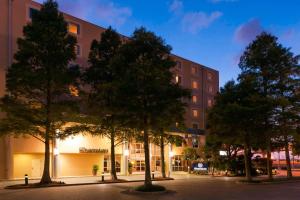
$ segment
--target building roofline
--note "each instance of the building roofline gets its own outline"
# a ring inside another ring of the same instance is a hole
[[[60,9],[59,11],[65,15],[69,16],[67,17],[76,18],[74,19],[79,20],[83,22],[101,29],[105,30],[108,29],[104,27],[99,25],[83,19],[77,17],[65,12],[62,12]],[[186,61],[191,62],[199,66],[199,65],[203,68],[219,73],[219,71],[215,69],[196,62],[183,57],[176,54],[171,53],[171,55]],[[122,34],[118,32],[117,32],[118,34],[127,39],[130,39],[130,37]],[[34,1],[36,0],[32,0],[30,1],[40,6],[43,4],[39,4],[41,3]]]

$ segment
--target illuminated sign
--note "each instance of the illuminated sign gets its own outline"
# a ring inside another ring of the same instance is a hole
[[[193,170],[200,171],[204,171],[208,170],[208,168],[207,164],[203,163],[196,163],[194,164],[193,165]]]
[[[93,149],[82,147],[79,148],[79,153],[108,153],[108,149]]]

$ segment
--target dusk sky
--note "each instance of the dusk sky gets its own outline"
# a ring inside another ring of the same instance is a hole
[[[300,0],[147,0],[58,0],[61,10],[75,16],[104,27],[111,26],[124,35],[130,36],[135,28],[143,26],[165,39],[166,43],[173,47],[173,53],[204,65],[218,70],[220,74],[220,86],[223,86],[226,81],[236,78],[239,71],[238,64],[240,56],[247,44],[258,34],[262,31],[267,31],[277,36],[282,44],[287,47],[291,47],[292,52],[296,54],[300,54]],[[40,3],[44,0],[36,0]]]

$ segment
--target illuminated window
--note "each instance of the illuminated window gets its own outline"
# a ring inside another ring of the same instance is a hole
[[[78,35],[80,34],[80,26],[77,24],[69,22],[68,25],[68,31],[71,33]]]
[[[193,117],[198,117],[198,110],[194,109],[193,111],[192,109],[192,113]]]
[[[79,45],[75,45],[75,52],[77,56],[80,56],[81,54],[81,49]]]
[[[197,75],[197,67],[196,66],[192,66],[191,71],[193,72],[191,73],[195,75],[196,73]]]
[[[198,82],[196,81],[192,81],[192,88],[194,89],[198,89]]]
[[[77,96],[75,97],[79,96],[79,92],[78,88],[73,85],[70,85],[69,87],[69,91],[72,96]]]
[[[193,136],[192,140],[192,144],[193,148],[198,148],[199,144],[198,137],[197,136]]]
[[[208,90],[211,94],[213,91],[213,87],[211,86],[209,86]]]
[[[192,97],[192,101],[193,103],[197,103],[197,96],[193,95]]]
[[[177,75],[176,74],[175,81],[176,79],[176,83],[181,84],[181,77]]]
[[[212,100],[210,98],[208,101],[208,107],[211,107],[212,105]]]

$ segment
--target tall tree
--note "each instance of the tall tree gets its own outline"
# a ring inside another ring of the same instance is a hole
[[[152,32],[148,31],[144,28],[135,29],[130,41],[123,45],[118,60],[117,58],[118,63],[126,69],[120,83],[120,88],[122,100],[120,105],[127,113],[130,124],[142,132],[143,136],[145,156],[145,180],[144,184],[145,188],[152,188],[149,154],[149,136],[151,132],[156,126],[156,118],[168,108],[170,89],[173,84],[173,76],[171,70],[175,65],[175,64],[170,55],[171,47],[165,44],[162,38],[158,37]],[[181,99],[180,94],[172,97],[174,100]]]
[[[236,140],[236,144],[240,144],[243,145],[245,161],[246,180],[251,181],[252,180],[251,173],[251,150],[254,145],[264,139],[263,137],[256,137],[264,130],[262,127],[261,122],[264,116],[260,114],[264,112],[268,107],[264,100],[252,84],[251,80],[244,80],[238,84],[233,81],[226,83],[217,96],[215,106],[208,112],[208,125],[210,133],[215,135],[228,141],[234,137]]]
[[[276,137],[276,130],[279,129],[279,136],[282,136],[285,142],[285,147],[288,172],[288,177],[291,177],[291,173],[288,142],[288,136],[293,128],[298,114],[295,110],[299,110],[296,106],[297,98],[294,97],[299,86],[299,67],[297,58],[290,51],[290,49],[285,48],[280,44],[278,42],[276,37],[270,34],[263,32],[251,43],[249,44],[241,58],[239,65],[242,71],[239,79],[243,79],[246,77],[252,77],[256,83],[257,88],[263,96],[273,102],[273,105],[265,114],[264,124],[265,128],[265,133],[267,140],[268,175],[269,179],[272,179],[272,164],[271,157],[272,145],[271,143],[273,138]]]
[[[111,167],[110,171],[112,180],[117,180],[117,177],[115,163],[115,146],[119,145],[123,140],[127,130],[123,126],[121,120],[121,109],[117,106],[119,105],[118,101],[124,101],[117,96],[120,76],[123,76],[122,71],[115,65],[113,61],[119,50],[122,43],[119,34],[110,27],[102,33],[100,41],[94,40],[92,43],[89,58],[90,67],[85,71],[84,80],[91,88],[88,92],[88,106],[89,114],[97,118],[95,126],[88,126],[92,132],[92,134],[98,134],[103,135],[109,138],[111,143],[110,153]]]
[[[185,109],[187,105],[181,98],[190,98],[191,93],[189,89],[184,89],[177,83],[173,83],[168,86],[170,87],[167,91],[165,100],[166,102],[166,107],[155,119],[152,133],[154,143],[160,147],[161,159],[161,169],[162,177],[164,178],[166,177],[165,162],[165,158],[164,154],[165,150],[165,146],[169,144],[176,144],[181,143],[185,140],[179,135],[175,135],[169,132],[175,131],[183,133],[185,131],[184,118]]]
[[[45,146],[45,154],[43,175],[40,184],[51,184],[50,169],[50,143],[52,139],[56,137],[55,129],[62,125],[73,105],[73,96],[78,94],[74,90],[79,71],[77,67],[69,67],[69,63],[76,58],[75,52],[76,38],[68,34],[67,23],[64,19],[63,15],[59,12],[57,3],[51,0],[47,0],[42,6],[40,11],[33,14],[32,22],[25,26],[23,30],[24,37],[18,39],[18,50],[15,56],[15,61],[8,70],[6,84],[7,94],[2,100],[1,106],[7,115],[1,126],[2,132],[10,132],[16,134],[28,134],[33,136],[44,142]]]
[[[284,48],[282,45],[277,43],[277,38],[274,37],[275,42],[274,47],[270,50],[274,57],[277,62],[276,69],[276,79],[273,85],[273,90],[275,102],[276,108],[275,106],[274,114],[276,121],[276,127],[279,131],[279,135],[282,137],[284,145],[286,159],[287,171],[287,177],[290,178],[292,177],[291,165],[290,156],[290,145],[292,142],[292,137],[296,131],[296,127],[298,123],[300,110],[299,103],[299,96],[298,92],[300,84],[300,66],[298,63],[298,56],[293,55],[288,48]]]
[[[267,33],[264,32],[257,36],[257,37],[254,41],[249,44],[241,57],[240,61],[239,66],[242,72],[239,78],[243,79],[251,77],[255,81],[260,93],[267,99],[272,100],[271,94],[272,92],[272,85],[276,78],[275,71],[277,63],[275,56],[272,52],[272,49],[277,45],[275,37]],[[273,109],[271,108],[268,113],[264,113],[265,118],[263,121],[265,127],[266,145],[267,157],[268,161],[267,164],[268,178],[272,180],[272,166],[271,153],[272,149],[271,146],[272,137],[274,137],[273,127],[274,123],[272,116],[273,114]]]

